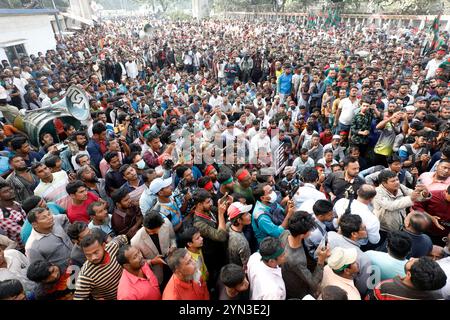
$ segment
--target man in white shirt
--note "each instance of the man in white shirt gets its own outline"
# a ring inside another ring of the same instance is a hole
[[[223,102],[223,97],[219,95],[218,94],[217,89],[215,89],[214,91],[213,89],[213,94],[210,98],[209,100],[209,104],[213,107],[218,107],[222,106]]]
[[[339,163],[333,158],[333,151],[329,149],[325,151],[324,152],[324,157],[318,160],[317,163],[320,164],[324,165],[325,169],[325,175],[328,176],[331,172],[332,174],[332,166]]]
[[[271,237],[266,237],[260,244],[260,251],[253,254],[250,258],[247,265],[247,271],[250,284],[250,300],[286,300],[286,290],[284,281],[282,277],[282,272],[280,266],[286,261],[284,249],[279,239]]]
[[[16,279],[20,281],[24,287],[26,291],[31,291],[35,288],[36,284],[32,281],[27,278],[27,270],[29,265],[29,261],[27,257],[22,253],[16,250],[12,249],[3,250],[0,246],[0,281],[12,279]]]
[[[222,133],[222,138],[227,144],[230,143],[234,143],[235,138],[239,135],[243,133],[242,131],[235,127],[234,123],[230,122],[228,122],[226,130]]]
[[[137,65],[135,60],[130,59],[129,60],[125,65],[126,70],[128,78],[136,79],[138,75],[139,74]]]
[[[380,240],[380,224],[379,220],[372,211],[369,206],[377,193],[375,187],[368,184],[364,184],[358,189],[357,194],[358,196],[356,200],[352,201],[350,208],[350,213],[360,216],[366,228],[368,236],[368,241],[372,244],[377,244]],[[346,211],[349,205],[349,200],[344,198],[337,201],[334,207],[334,210],[338,217],[341,217]],[[337,220],[335,220],[334,224],[337,229]]]
[[[340,145],[341,139],[340,135],[334,135],[332,139],[331,143],[325,145],[323,149],[323,150],[325,154],[327,150],[332,150],[333,152],[333,158],[338,161],[343,161],[345,157],[344,150],[344,148]]]
[[[319,173],[314,167],[308,167],[303,170],[303,175],[302,173],[303,178],[304,186],[300,187],[294,196],[293,199],[296,210],[299,210],[303,203],[308,200],[314,201],[321,200],[326,200],[325,193],[321,192],[316,188],[319,181]]]
[[[258,93],[256,97],[253,101],[253,104],[255,108],[259,109],[262,107],[266,107],[266,102],[263,98],[262,100],[262,94],[260,93]]]
[[[437,262],[445,273],[447,277],[447,281],[446,284],[441,290],[442,295],[444,299],[449,300],[450,300],[450,257],[449,257],[442,259],[437,261]]]
[[[259,119],[254,119],[252,123],[252,127],[246,132],[247,139],[250,141],[258,134],[261,126],[260,121]]]
[[[314,168],[315,164],[314,160],[310,157],[309,158],[308,150],[306,149],[301,149],[300,152],[300,156],[295,159],[292,166],[296,169],[296,172],[300,175],[302,175],[304,170],[307,168]]]
[[[255,134],[254,136],[250,141],[250,158],[257,155],[256,154],[261,148],[265,148],[269,151],[271,141],[269,136],[267,134],[267,129],[268,128],[264,127],[260,129],[259,133]]]
[[[438,69],[439,65],[443,63],[446,52],[445,48],[440,48],[435,54],[434,59],[431,59],[427,64],[425,70],[427,72],[426,79],[429,79],[434,77],[437,69]]]
[[[359,100],[357,99],[358,89],[355,85],[350,90],[350,94],[348,98],[345,98],[340,101],[336,115],[334,123],[335,126],[339,125],[338,131],[349,131],[351,124],[352,120],[359,105]]]

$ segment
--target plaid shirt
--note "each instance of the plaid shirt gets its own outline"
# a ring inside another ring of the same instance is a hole
[[[15,205],[21,210],[17,210],[13,208],[0,208],[0,229],[4,230],[8,238],[14,241],[19,244],[21,243],[20,233],[22,226],[25,221],[26,217],[26,213],[24,211],[21,207],[19,203],[15,202],[14,201]]]

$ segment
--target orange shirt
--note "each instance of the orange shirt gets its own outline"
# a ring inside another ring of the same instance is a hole
[[[200,285],[198,282],[194,281],[185,282],[179,279],[176,275],[172,275],[163,293],[162,300],[209,300],[209,293],[205,282],[202,279]]]
[[[6,123],[3,127],[4,134],[8,137],[13,135],[17,133],[18,131],[19,133],[19,130],[13,126],[11,125],[6,125]]]

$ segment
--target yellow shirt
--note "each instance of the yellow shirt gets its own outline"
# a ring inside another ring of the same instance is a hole
[[[200,249],[199,253],[194,253],[188,250],[191,255],[197,266],[197,270],[194,276],[194,280],[198,282],[199,282],[201,277],[205,282],[208,280],[209,274],[206,265],[205,266],[203,255],[201,249]]]
[[[278,81],[279,77],[283,74],[283,69],[279,69],[281,70],[277,70],[276,69],[275,74]]]

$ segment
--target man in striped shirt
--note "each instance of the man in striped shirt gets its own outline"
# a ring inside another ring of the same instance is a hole
[[[35,163],[31,168],[32,173],[36,175],[40,180],[40,182],[34,191],[34,194],[43,198],[47,202],[54,202],[66,210],[71,201],[66,189],[67,184],[69,183],[69,179],[66,172],[64,171],[53,173],[51,171],[45,164],[39,163]]]
[[[123,270],[121,266],[117,261],[117,256],[120,245],[128,243],[127,237],[123,235],[119,236],[106,245],[98,234],[94,233],[85,237],[81,242],[81,247],[85,255],[87,260],[84,264],[78,276],[76,284],[76,290],[74,296],[74,300],[86,300],[91,298],[95,300],[117,300],[117,289]]]

